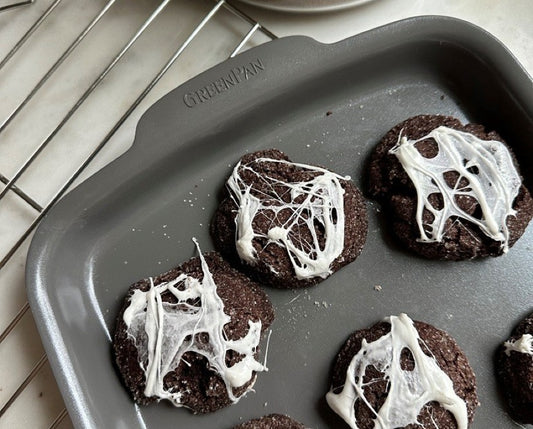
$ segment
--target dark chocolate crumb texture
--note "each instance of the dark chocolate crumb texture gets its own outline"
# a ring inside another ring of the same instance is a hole
[[[232,429],[307,429],[304,425],[285,415],[277,414],[270,414],[270,415],[248,421],[244,423],[237,425]]]
[[[423,322],[413,321],[404,313],[399,316],[391,316],[369,328],[357,331],[350,336],[338,354],[332,371],[330,392],[326,395],[327,403],[352,429],[372,429],[378,427],[382,429],[466,429],[472,421],[478,403],[475,376],[466,357],[453,338],[443,331]]]
[[[113,344],[116,361],[125,384],[138,404],[147,404],[165,399],[177,407],[187,407],[194,412],[203,413],[211,412],[236,402],[255,385],[256,374],[267,369],[258,359],[258,347],[262,335],[272,322],[274,315],[270,301],[260,287],[243,274],[235,270],[216,253],[201,254],[199,249],[199,256],[166,273],[153,278],[139,281],[131,286],[117,321]]]
[[[457,260],[500,255],[508,250],[524,232],[533,214],[533,200],[523,184],[513,153],[496,132],[486,132],[483,126],[471,124],[464,125],[454,117],[435,115],[421,115],[409,119],[397,125],[385,135],[372,154],[369,171],[369,194],[383,203],[392,219],[392,231],[407,248],[427,258]]]
[[[218,209],[211,224],[211,232],[218,249],[228,258],[237,263],[261,282],[281,288],[294,288],[316,284],[355,259],[360,254],[366,238],[367,228],[366,206],[361,193],[349,179],[320,167],[291,162],[286,155],[278,150],[272,149],[253,153],[243,156],[228,179],[225,196]]]
[[[510,338],[501,345],[497,353],[497,371],[499,382],[508,404],[510,416],[515,420],[521,423],[526,423],[533,424],[533,314],[529,314],[514,330]]]

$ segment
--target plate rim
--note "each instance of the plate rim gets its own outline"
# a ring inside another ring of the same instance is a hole
[[[304,0],[300,6],[294,5],[272,4],[267,1],[257,0],[238,0],[244,3],[256,7],[273,11],[293,13],[322,13],[339,11],[359,6],[376,0],[345,0],[329,6],[313,6],[305,5],[306,1]]]

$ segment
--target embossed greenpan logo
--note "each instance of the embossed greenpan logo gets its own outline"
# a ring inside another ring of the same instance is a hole
[[[257,58],[249,63],[239,67],[232,68],[228,74],[219,78],[207,85],[195,91],[186,93],[183,97],[183,102],[187,107],[192,108],[202,103],[206,102],[237,85],[252,78],[266,69],[261,59]]]

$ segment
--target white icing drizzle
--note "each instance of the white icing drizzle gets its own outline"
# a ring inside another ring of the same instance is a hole
[[[361,349],[353,358],[347,371],[346,380],[341,392],[335,393],[331,389],[326,396],[329,406],[354,429],[358,429],[354,407],[357,400],[362,401],[375,413],[374,429],[392,429],[418,423],[417,417],[424,406],[431,401],[436,401],[453,414],[458,425],[458,429],[467,429],[468,419],[466,403],[455,393],[452,381],[445,372],[440,369],[435,359],[426,355],[419,344],[419,335],[411,319],[405,313],[398,316],[391,316],[385,320],[391,324],[391,331],[377,340],[370,343],[363,339]],[[373,366],[383,373],[388,383],[388,395],[380,410],[373,409],[364,394],[364,386],[373,382],[364,383],[364,376],[368,366]],[[410,349],[416,365],[412,371],[402,369],[400,362],[401,353],[404,348]]]
[[[417,191],[417,204],[416,219],[420,232],[420,242],[441,242],[445,232],[444,227],[448,218],[453,217],[466,219],[479,227],[488,237],[501,242],[503,251],[507,253],[508,247],[509,233],[506,223],[507,217],[516,213],[512,206],[521,185],[521,180],[509,152],[503,143],[494,140],[488,141],[480,139],[472,134],[446,127],[440,126],[418,140],[410,140],[400,134],[398,142],[389,152],[397,157],[412,181]],[[482,218],[478,219],[462,210],[457,204],[456,197],[465,195],[475,198],[482,209]],[[414,145],[427,138],[433,138],[438,146],[438,154],[433,158],[424,158]],[[429,201],[430,194],[441,194],[445,205],[442,210],[435,209]],[[443,175],[446,171],[460,173],[453,190],[447,185]],[[435,216],[430,225],[423,225],[422,218],[424,208]],[[462,178],[467,179],[468,185],[462,189],[458,187]]]
[[[340,180],[350,180],[349,176],[343,177],[319,167],[268,158],[259,158],[246,165],[237,164],[227,183],[238,209],[236,217],[236,248],[241,259],[252,266],[256,263],[256,252],[252,241],[257,238],[266,238],[269,244],[275,244],[286,249],[298,280],[317,277],[325,278],[332,273],[330,267],[334,260],[340,256],[344,248],[344,226],[345,222],[344,205],[344,190],[341,185]],[[320,173],[310,180],[301,182],[285,182],[254,170],[253,165],[261,162],[283,163],[313,172]],[[245,183],[240,174],[241,170],[246,170],[256,175],[257,181],[267,184],[272,191],[259,198],[253,194],[261,192],[252,185]],[[257,233],[252,224],[259,213],[265,216],[265,211],[274,214],[270,220],[272,226],[266,235]],[[291,214],[287,221],[281,225],[275,220],[279,213],[288,210]],[[321,248],[316,228],[316,224],[320,224],[324,230],[325,243]],[[304,241],[299,233],[303,228],[307,229],[312,237],[311,242]],[[286,195],[279,195],[275,189],[280,186],[288,191]],[[290,203],[284,200],[288,195],[290,195]],[[274,267],[269,268],[276,274]]]
[[[261,335],[261,322],[249,321],[249,330],[245,337],[235,340],[227,339],[223,327],[232,320],[224,311],[224,305],[217,293],[217,288],[197,242],[193,239],[197,247],[203,272],[202,281],[182,273],[175,280],[155,285],[150,277],[151,286],[148,291],[135,290],[128,306],[124,312],[123,319],[127,327],[127,333],[135,342],[139,355],[139,361],[146,378],[145,396],[149,397],[153,396],[171,401],[177,407],[183,406],[181,401],[182,393],[178,391],[169,391],[164,388],[163,380],[166,375],[177,368],[182,361],[188,364],[182,356],[188,352],[194,352],[207,358],[210,368],[221,376],[226,386],[228,395],[232,402],[237,402],[239,398],[233,394],[233,388],[241,387],[254,377],[254,372],[267,371],[266,367],[255,360],[254,354],[259,343]],[[242,355],[242,359],[231,367],[226,366],[225,356],[230,349]],[[162,301],[162,293],[170,293],[177,299],[176,304]],[[206,343],[206,333],[209,339]]]
[[[520,338],[516,340],[507,341],[504,343],[505,349],[506,347],[505,353],[509,356],[512,351],[532,355],[533,357],[533,336],[530,334],[523,334]]]

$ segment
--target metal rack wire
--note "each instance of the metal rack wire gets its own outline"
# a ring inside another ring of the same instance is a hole
[[[223,9],[230,12],[236,20],[249,26],[249,30],[241,37],[239,43],[233,48],[229,57],[233,57],[242,49],[258,31],[269,39],[276,39],[274,34],[226,0],[212,1],[212,6],[184,41],[180,43],[173,53],[116,122],[103,138],[83,161],[45,204],[40,203],[22,188],[20,182],[26,172],[40,157],[45,149],[67,125],[72,117],[85,103],[148,28],[155,25],[156,19],[173,0],[162,0],[129,40],[122,47],[66,113],[57,123],[54,129],[34,148],[32,153],[17,168],[9,177],[0,173],[0,182],[4,185],[0,192],[0,210],[9,204],[7,196],[14,196],[33,211],[33,220],[10,247],[5,255],[0,255],[0,270],[4,270],[12,260],[14,255],[29,238],[41,220],[86,169],[153,89],[209,22]],[[0,118],[0,140],[8,127],[30,103],[33,99],[38,98],[41,88],[53,78],[62,64],[81,49],[80,44],[85,40],[118,0],[107,0],[104,6],[81,31],[53,64],[6,118]],[[32,43],[36,31],[53,15],[54,11],[62,6],[62,0],[54,0],[41,14],[0,61],[0,72],[28,44]],[[42,354],[26,377],[5,403],[0,410],[0,427],[2,418],[47,363],[46,355]],[[0,346],[4,342],[30,310],[27,300],[0,334]],[[51,423],[50,428],[58,428],[69,414],[64,408]],[[34,0],[16,2],[0,7],[0,13],[25,5],[30,5]],[[18,11],[9,13],[24,13],[29,8],[23,8]]]
[[[19,7],[28,5],[34,3],[35,0],[26,0],[24,1],[16,2],[0,6],[0,12],[6,11],[12,9],[18,8]]]

